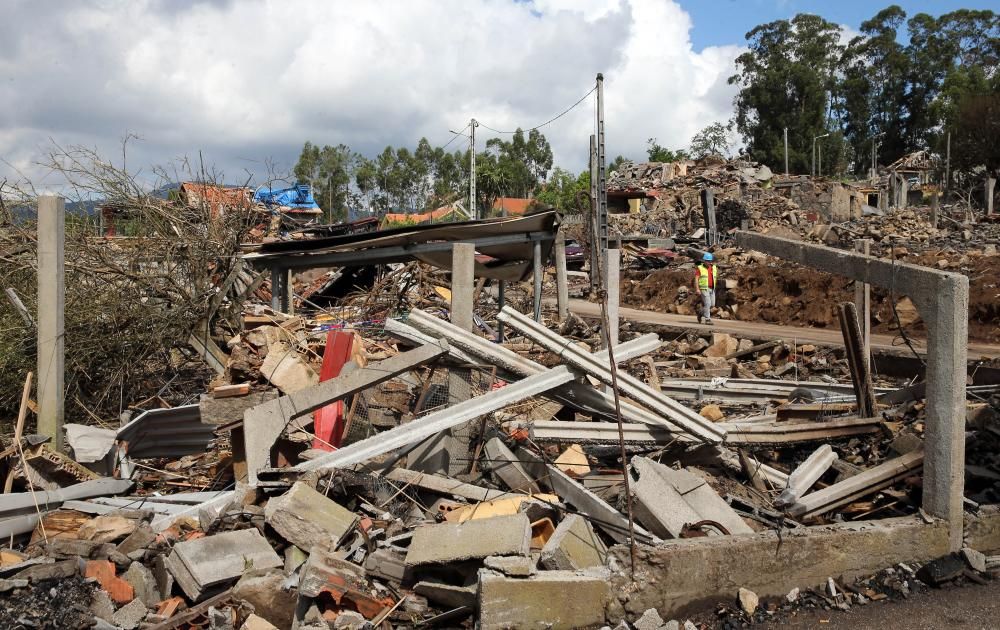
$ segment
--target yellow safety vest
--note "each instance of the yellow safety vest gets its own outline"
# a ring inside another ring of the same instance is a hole
[[[698,286],[700,290],[714,289],[716,285],[717,275],[717,267],[713,265],[710,267],[701,264],[697,266],[697,274]]]

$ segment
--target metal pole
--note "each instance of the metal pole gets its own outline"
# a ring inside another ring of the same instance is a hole
[[[470,124],[471,133],[470,134],[470,199],[469,214],[471,219],[478,219],[478,209],[476,206],[476,159],[475,136],[475,130],[478,125],[477,121],[473,117]]]
[[[788,159],[788,130],[786,126],[783,133],[784,139],[784,173],[786,176],[789,174]]]

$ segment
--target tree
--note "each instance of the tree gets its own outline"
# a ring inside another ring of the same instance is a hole
[[[647,157],[649,162],[674,162],[688,158],[687,153],[683,150],[673,151],[659,145],[656,139],[651,137],[647,141],[648,146],[647,151]]]
[[[298,181],[310,184],[317,202],[324,210],[327,222],[332,222],[345,219],[348,214],[348,205],[350,198],[350,184],[354,176],[359,156],[346,145],[340,144],[334,147],[328,146],[321,147],[306,142],[294,169],[294,173]]]
[[[690,152],[693,158],[698,159],[715,154],[730,157],[732,143],[731,133],[732,123],[715,122],[707,126],[693,136],[690,145]]]
[[[589,193],[590,187],[590,171],[584,171],[577,176],[573,176],[569,171],[556,167],[553,171],[549,180],[537,194],[535,198],[539,203],[554,207],[560,211],[566,213],[578,212],[580,210],[577,200],[577,196],[580,191]]]
[[[617,155],[607,167],[608,172],[620,170],[622,166],[627,163],[632,161],[621,155]],[[588,175],[589,178],[589,172]]]
[[[843,47],[840,43],[840,27],[816,15],[798,14],[791,20],[780,20],[758,26],[746,34],[749,50],[736,58],[737,73],[729,78],[729,83],[740,87],[735,100],[736,111],[735,120],[736,128],[743,137],[750,156],[776,170],[783,169],[784,161],[783,131],[788,128],[790,169],[800,172],[809,172],[812,138],[829,132],[831,125],[831,107],[839,63]]]

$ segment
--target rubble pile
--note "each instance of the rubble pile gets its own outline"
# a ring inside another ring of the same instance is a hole
[[[643,209],[639,214],[609,213],[609,228],[612,233],[627,236],[634,234],[665,236],[690,233],[704,225],[700,195],[707,188],[715,194],[718,227],[723,230],[738,228],[744,220],[753,225],[762,220],[776,220],[799,209],[796,203],[776,192],[771,185],[773,174],[766,166],[744,161],[726,161],[715,155],[696,162],[626,164],[609,176],[608,189],[610,195],[644,194]]]

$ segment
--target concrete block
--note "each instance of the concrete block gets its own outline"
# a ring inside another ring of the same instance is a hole
[[[317,385],[319,381],[319,376],[313,369],[300,358],[296,350],[283,342],[278,342],[268,346],[268,352],[260,368],[260,373],[284,394],[290,394]]]
[[[489,556],[484,561],[484,567],[488,569],[496,571],[510,577],[527,577],[535,573],[535,562],[532,557],[518,556]]]
[[[279,630],[278,628],[263,618],[255,614],[250,614],[239,630]]]
[[[245,573],[249,568],[262,569],[281,567],[284,563],[257,529],[245,529],[177,543],[165,562],[165,566],[190,599],[197,600],[205,589],[234,580]]]
[[[606,548],[585,518],[574,514],[565,517],[542,549],[540,562],[543,567],[550,570],[575,570],[604,565],[606,558]]]
[[[513,452],[498,438],[493,438],[486,443],[485,449],[492,471],[513,491],[529,493],[537,493],[541,491],[537,484],[518,461]]]
[[[60,562],[37,564],[28,567],[13,575],[13,579],[28,580],[33,583],[54,579],[64,579],[76,575],[78,571],[78,559],[69,559]]]
[[[242,419],[246,410],[274,399],[279,395],[276,389],[270,389],[265,391],[251,393],[245,396],[224,398],[216,398],[209,394],[202,394],[199,401],[199,407],[202,423],[220,425]]]
[[[304,550],[308,550],[317,545],[338,545],[348,533],[352,531],[358,521],[358,516],[315,490],[303,482],[297,482],[284,495],[270,499],[265,509],[265,521],[288,541]]]
[[[650,608],[643,613],[633,624],[635,630],[659,630],[664,625],[664,621],[655,608]]]
[[[365,560],[364,567],[366,571],[369,575],[398,583],[402,581],[405,573],[405,554],[389,548],[380,548],[369,554]]]
[[[136,529],[117,546],[118,551],[124,555],[128,555],[134,551],[143,550],[153,543],[156,539],[156,535],[148,525],[144,523],[136,527]]]
[[[112,617],[111,623],[125,630],[135,630],[139,625],[149,612],[146,606],[140,599],[136,599],[117,610]]]
[[[444,564],[468,560],[477,560],[492,556],[528,555],[530,549],[531,531],[529,519],[524,513],[514,515],[472,520],[459,524],[445,523],[420,527],[414,531],[412,541],[407,553],[405,564],[409,567],[425,565]]]
[[[279,628],[291,628],[298,600],[298,595],[281,587],[285,579],[281,571],[275,570],[268,571],[252,571],[242,576],[233,589],[233,597],[248,602],[253,605],[255,612],[269,623]]]
[[[154,607],[160,600],[159,593],[155,577],[149,569],[139,562],[132,562],[127,571],[120,576],[132,587],[136,598],[140,599],[147,607]]]
[[[479,594],[480,626],[482,630],[515,628],[522,629],[536,628],[552,630],[597,627],[603,625],[605,620],[605,607],[610,596],[610,591],[607,572],[601,571],[585,572],[551,571],[541,572],[529,579],[511,578],[484,570],[479,573]]]
[[[105,591],[100,589],[94,590],[89,610],[94,616],[110,623],[115,612],[115,606],[109,595]]]
[[[476,608],[478,589],[476,585],[466,586],[458,586],[441,583],[422,581],[414,585],[414,592],[432,602],[450,609],[463,607]]]
[[[123,539],[135,531],[138,524],[136,520],[110,514],[95,517],[82,524],[77,532],[77,538],[97,542],[110,542]]]
[[[316,597],[330,586],[335,585],[340,588],[345,587],[359,591],[367,590],[367,581],[364,569],[335,555],[323,547],[314,547],[311,551],[309,558],[302,569],[298,589],[300,594],[310,597]]]

